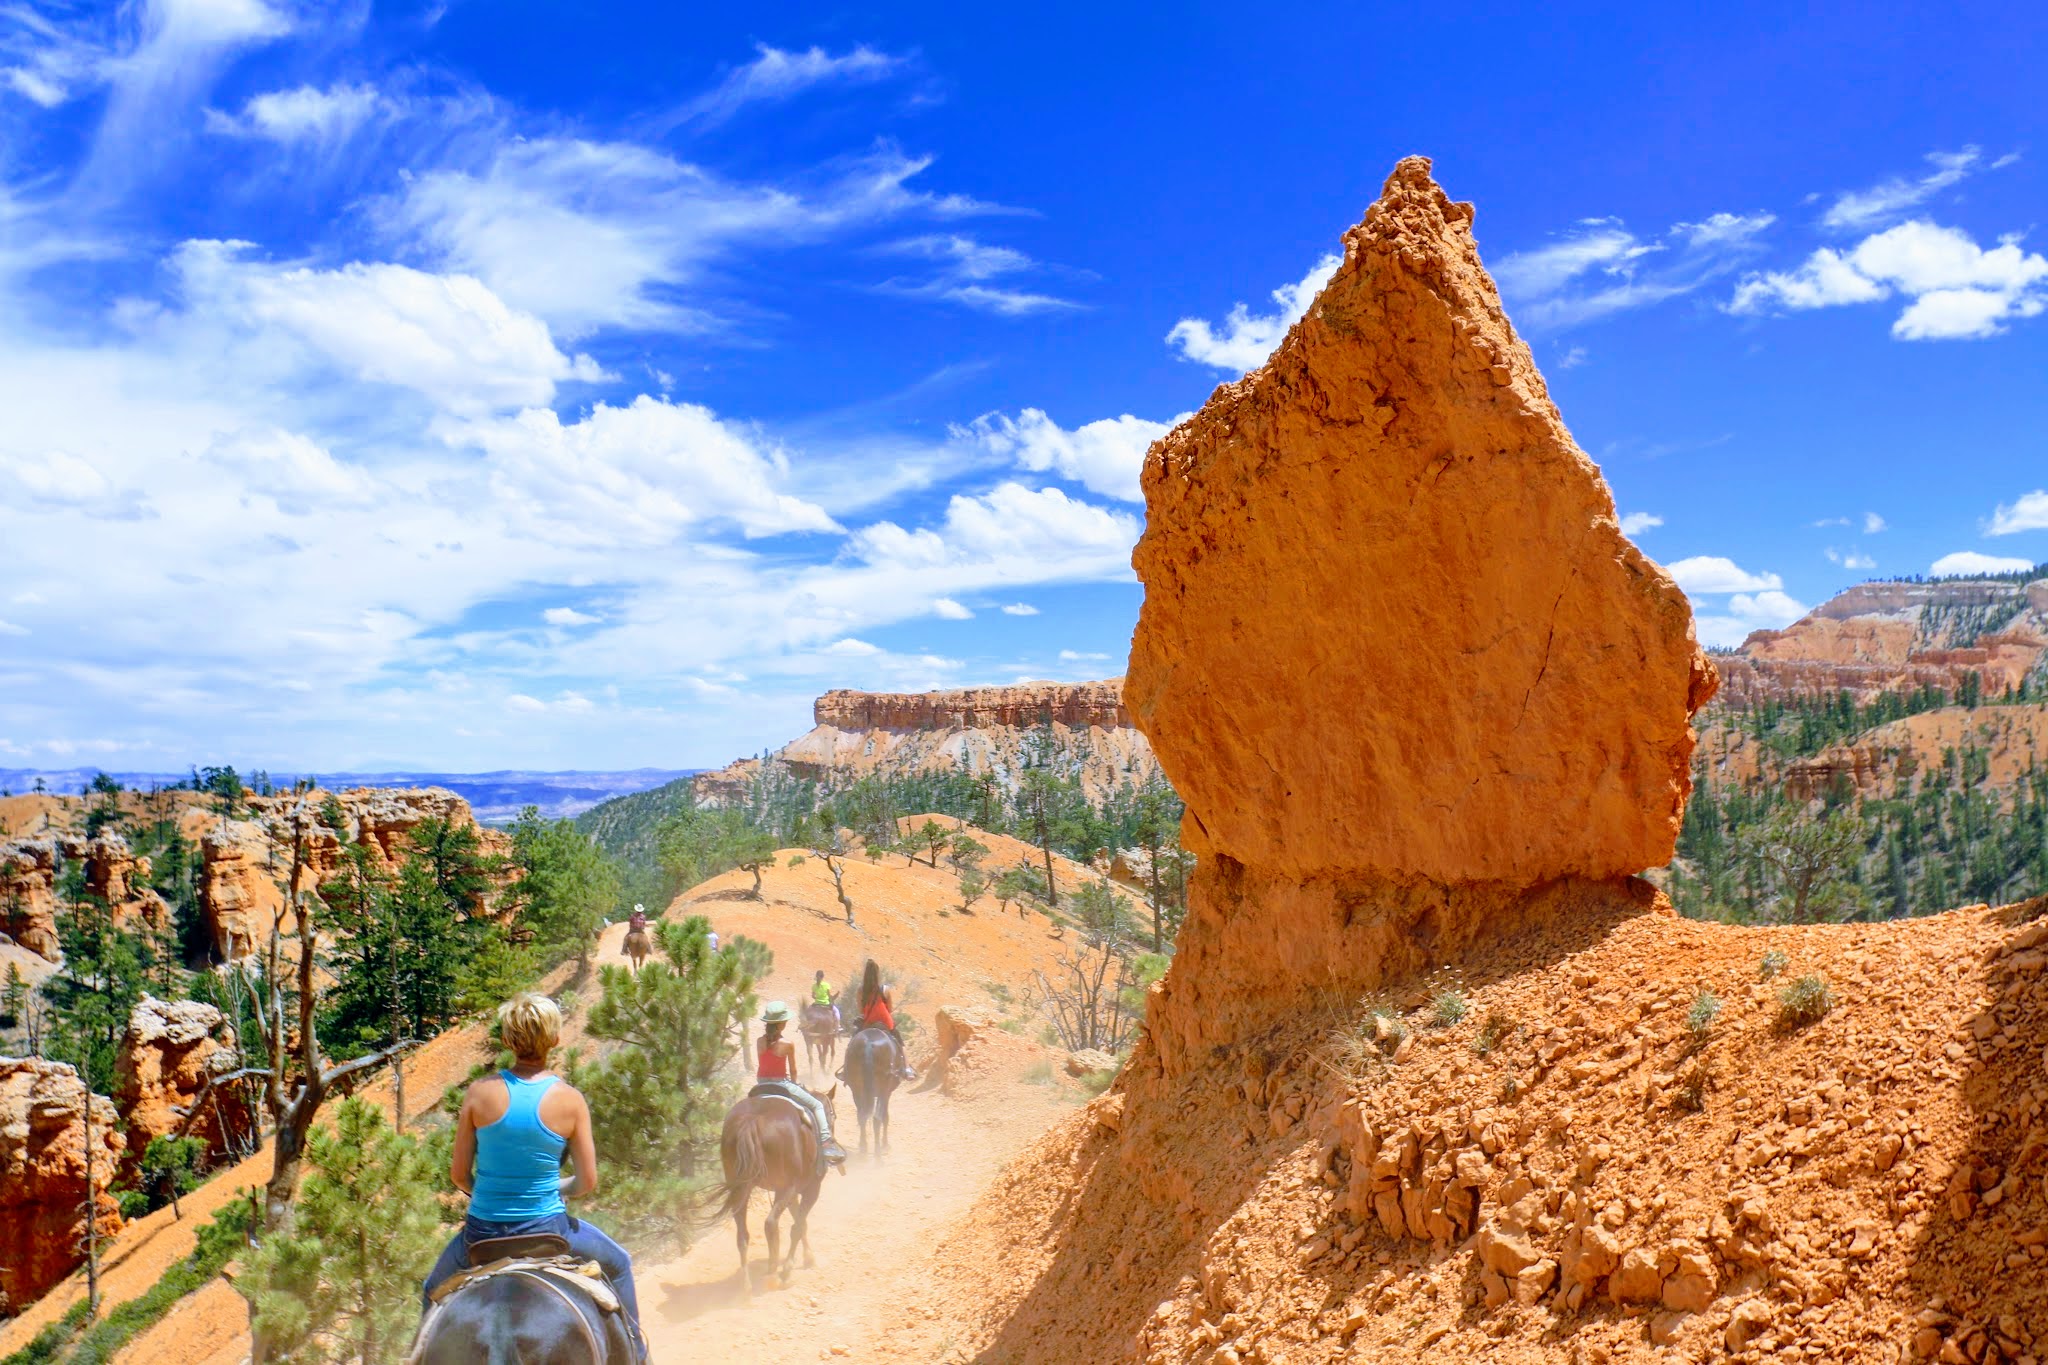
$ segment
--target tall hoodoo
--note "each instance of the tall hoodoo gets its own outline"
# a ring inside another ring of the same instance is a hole
[[[1344,265],[1263,368],[1217,390],[1203,409],[1152,448],[1143,475],[1149,522],[1133,562],[1147,589],[1124,696],[1189,809],[1188,843],[1205,857],[1197,905],[1167,999],[1276,994],[1307,979],[1336,987],[1371,981],[1373,958],[1404,937],[1463,933],[1443,920],[1478,891],[1491,902],[1569,880],[1620,880],[1669,859],[1689,784],[1690,716],[1716,688],[1680,589],[1620,533],[1608,487],[1567,431],[1527,348],[1509,324],[1471,238],[1472,206],[1449,200],[1421,157],[1399,163],[1362,223],[1346,235]]]

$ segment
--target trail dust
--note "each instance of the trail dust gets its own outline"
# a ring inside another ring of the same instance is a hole
[[[906,1301],[922,1254],[1008,1158],[1055,1123],[1083,1094],[1058,1071],[1056,1055],[1009,1033],[993,1029],[956,1062],[957,1086],[897,1091],[893,1156],[880,1166],[860,1158],[825,1186],[811,1228],[817,1267],[785,1290],[764,1290],[751,1310],[741,1300],[730,1221],[698,1236],[691,1250],[671,1256],[659,1248],[639,1253],[641,1298],[658,1361],[751,1359],[760,1340],[843,1345],[858,1360],[858,1329],[891,1318],[889,1303]],[[1011,1007],[987,987],[1023,987],[1033,967],[1048,966],[1064,945],[1041,914],[1004,913],[986,901],[973,915],[957,912],[957,874],[893,855],[845,860],[846,888],[858,906],[857,926],[845,925],[823,863],[792,848],[764,873],[763,899],[752,899],[749,873],[725,873],[677,897],[663,918],[707,914],[722,935],[758,938],[775,952],[774,969],[758,988],[762,998],[800,999],[819,967],[837,984],[866,956],[877,956],[907,993],[901,1013],[926,1031],[910,1038],[921,1067],[930,1055],[934,1010],[963,1004],[1001,1015]],[[182,1221],[166,1207],[130,1224],[102,1250],[103,1311],[142,1295],[193,1248],[196,1227],[268,1177],[271,1159],[266,1147],[184,1198]],[[248,1356],[247,1307],[229,1283],[217,1280],[188,1297],[116,1355],[118,1365],[236,1365]],[[486,1028],[474,1022],[436,1036],[406,1061],[407,1117],[416,1124],[486,1056]],[[0,1329],[0,1354],[16,1350],[85,1294],[80,1271]],[[598,1048],[583,1028],[597,981],[570,962],[551,975],[544,987],[573,999],[564,1045]],[[1039,858],[1030,845],[975,830],[990,848],[989,869]],[[608,928],[592,957],[596,965],[620,963],[625,924]],[[1055,868],[1062,891],[1100,875],[1056,855]],[[765,1196],[756,1196],[753,1259],[765,1259]],[[382,1075],[360,1092],[374,1103],[391,1104],[391,1079]],[[843,1095],[839,1121],[853,1133],[852,1101]],[[1022,1078],[1049,1065],[1055,1079],[1039,1085]],[[845,1323],[846,1340],[824,1340]]]
[[[749,1209],[750,1255],[743,1281],[730,1220],[723,1221],[677,1260],[639,1268],[639,1289],[654,1365],[780,1359],[882,1360],[867,1344],[889,1332],[889,1360],[936,1358],[947,1346],[938,1324],[909,1319],[907,1306],[921,1297],[929,1254],[946,1230],[966,1211],[1007,1158],[1071,1108],[1052,1085],[1035,1085],[1010,1077],[977,1099],[958,1101],[934,1089],[897,1092],[891,1152],[886,1158],[855,1155],[843,1175],[828,1176],[809,1226],[816,1267],[804,1270],[801,1254],[787,1283],[771,1278],[762,1226],[770,1198],[757,1192]],[[851,1150],[854,1127],[849,1105],[839,1114]],[[906,1341],[923,1349],[904,1355]]]

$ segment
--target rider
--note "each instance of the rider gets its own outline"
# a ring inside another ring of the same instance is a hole
[[[646,932],[648,922],[646,913],[642,904],[635,903],[629,922],[629,934],[637,934]]]
[[[596,1262],[614,1286],[641,1354],[645,1358],[630,1254],[592,1224],[569,1216],[564,1199],[588,1197],[598,1186],[591,1114],[582,1093],[548,1071],[549,1055],[558,1046],[563,1022],[557,1005],[545,996],[524,992],[498,1008],[501,1042],[514,1053],[515,1065],[470,1084],[462,1100],[453,1145],[451,1180],[470,1197],[463,1227],[443,1251],[424,1284],[428,1294],[468,1264],[468,1244],[491,1239],[552,1234],[566,1239],[572,1254]],[[560,1174],[565,1152],[574,1167],[573,1175]]]
[[[909,1062],[907,1050],[897,1029],[893,1014],[893,988],[882,981],[879,964],[871,958],[866,961],[859,991],[860,1028],[878,1027],[886,1031],[896,1042],[899,1061],[899,1077],[904,1081],[916,1080],[916,1074]],[[839,1077],[846,1079],[843,1065]]]
[[[835,1028],[843,1023],[840,1011],[833,997],[833,993],[827,981],[825,970],[819,969],[816,973],[811,992],[812,1003],[830,1007],[834,1016]]]
[[[761,1019],[764,1031],[757,1048],[757,1082],[750,1095],[770,1094],[787,1098],[803,1106],[815,1124],[820,1137],[819,1158],[821,1167],[844,1163],[848,1156],[833,1137],[829,1112],[824,1102],[797,1082],[798,1059],[796,1046],[783,1035],[793,1016],[788,1004],[773,1000],[764,1009]]]

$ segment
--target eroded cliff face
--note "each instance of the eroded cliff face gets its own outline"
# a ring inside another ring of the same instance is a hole
[[[85,1105],[92,1104],[91,1184],[100,1232],[111,1235],[122,1223],[117,1203],[106,1191],[115,1178],[124,1149],[113,1104],[105,1097],[88,1095],[73,1066],[33,1059],[0,1058],[0,1314],[21,1310],[82,1261],[88,1176]]]
[[[0,844],[0,931],[51,962],[59,958],[57,879],[67,863],[82,863],[85,893],[105,903],[116,927],[161,935],[170,929],[170,908],[147,883],[151,874],[150,859],[137,857],[119,834],[107,832],[92,838],[66,834],[27,837]]]
[[[1346,235],[1344,265],[1265,367],[1217,393],[1146,458],[1148,524],[1133,561],[1147,589],[1124,696],[1189,811],[1185,841],[1202,856],[1180,957],[1153,1016],[1161,1046],[1201,1047],[1218,1016],[1316,989],[1349,989],[1450,956],[1512,902],[1564,880],[1617,881],[1669,859],[1689,782],[1690,715],[1712,695],[1716,677],[1696,646],[1684,594],[1619,532],[1608,488],[1567,431],[1475,252],[1471,206],[1452,202],[1417,158],[1399,166],[1363,223]]]
[[[919,693],[872,693],[839,689],[822,695],[814,705],[814,728],[771,755],[801,777],[820,779],[942,771],[991,773],[1007,785],[1022,767],[1027,744],[1041,737],[1078,773],[1091,798],[1099,798],[1120,785],[1141,783],[1158,772],[1150,745],[1123,704],[1121,679],[1080,683],[1035,683]],[[735,800],[758,772],[758,760],[746,759],[695,779],[700,798],[713,801]]]

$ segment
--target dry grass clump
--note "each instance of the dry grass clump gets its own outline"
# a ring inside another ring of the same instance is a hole
[[[1678,1078],[1678,1086],[1673,1098],[1673,1107],[1686,1112],[1699,1112],[1704,1109],[1706,1095],[1713,1084],[1713,1073],[1708,1061],[1701,1059],[1693,1062]]]
[[[1759,965],[1759,980],[1769,981],[1784,971],[1789,964],[1789,958],[1782,950],[1771,949],[1762,956]]]
[[[1685,1023],[1695,1047],[1704,1045],[1721,1010],[1721,1001],[1712,993],[1702,987],[1698,992],[1687,1012]]]
[[[1462,1022],[1469,1012],[1470,1006],[1463,994],[1454,989],[1447,989],[1438,993],[1430,1004],[1430,1024],[1436,1028],[1451,1028]]]
[[[1489,1012],[1472,1044],[1472,1051],[1478,1056],[1486,1056],[1500,1046],[1516,1028],[1514,1020],[1503,1011],[1495,1009]]]
[[[1819,975],[1809,974],[1800,977],[1786,985],[1779,991],[1780,1023],[1788,1030],[1810,1025],[1825,1017],[1834,1007],[1835,1001],[1827,981]]]
[[[1321,1055],[1322,1062],[1342,1079],[1355,1086],[1386,1064],[1408,1035],[1408,1029],[1397,1008],[1385,998],[1369,997],[1361,1002],[1357,1014],[1350,1014],[1332,1030]]]

